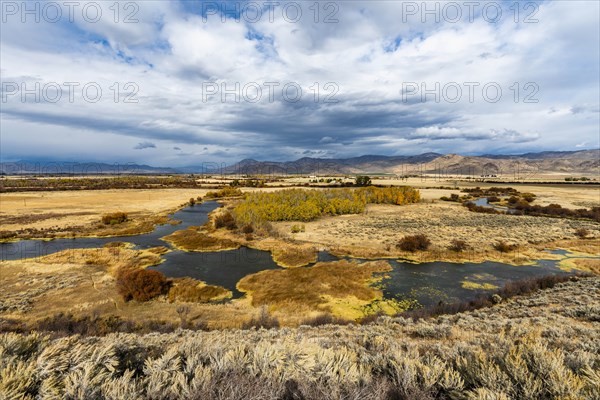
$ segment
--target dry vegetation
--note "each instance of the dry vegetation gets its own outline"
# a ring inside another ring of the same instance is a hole
[[[374,203],[379,204],[391,204],[400,205],[418,202],[420,198],[419,191],[409,187],[393,187],[385,188],[367,187],[354,190],[348,189],[331,189],[317,190],[287,189],[275,192],[256,192],[245,195],[245,199],[234,206],[233,215],[239,225],[261,225],[266,221],[312,221],[324,215],[333,215],[356,214],[364,211],[366,204]]]
[[[214,251],[229,250],[237,248],[241,246],[237,243],[227,239],[223,239],[211,236],[200,227],[191,227],[184,230],[179,230],[163,238],[162,239],[170,243],[176,248],[187,251],[195,251],[199,252],[206,251]]]
[[[383,318],[371,325],[300,327],[296,329],[199,332],[183,331],[171,334],[153,334],[149,335],[115,334],[100,338],[73,336],[55,339],[39,334],[4,334],[0,336],[0,397],[12,399],[91,398],[119,399],[296,399],[317,400],[340,399],[453,399],[586,400],[600,398],[600,279],[587,278],[561,284],[528,297],[516,298],[483,310],[416,321],[404,318]]]
[[[199,303],[225,299],[231,297],[232,295],[231,291],[219,286],[209,285],[203,282],[190,278],[181,278],[177,279],[174,279],[172,287],[168,290],[168,299],[172,302],[184,302]]]
[[[575,250],[594,255],[600,254],[600,224],[592,221],[527,216],[493,215],[470,213],[458,204],[448,203],[422,203],[399,207],[384,205],[369,205],[365,214],[321,218],[320,220],[304,223],[306,231],[293,234],[294,239],[325,247],[336,254],[368,258],[389,257],[398,257],[420,261],[444,260],[449,261],[473,261],[496,260],[511,263],[524,263],[548,256],[541,251],[545,248],[562,248]],[[404,251],[396,246],[403,237],[426,234],[431,243],[427,251]],[[290,236],[290,223],[280,222],[273,225],[281,237]],[[518,246],[506,253],[495,250],[494,245],[501,241]],[[464,251],[454,251],[452,247],[456,240],[460,241]],[[585,239],[580,239],[577,234],[579,228],[589,231]]]
[[[199,189],[156,189],[145,190],[113,190],[69,191],[14,193],[0,193],[0,240],[4,239],[13,240],[17,239],[92,236],[111,236],[132,235],[151,232],[157,224],[174,223],[166,217],[182,205],[182,199],[205,194],[207,190]],[[107,225],[101,221],[104,215],[119,212],[126,213],[129,220],[115,225]]]
[[[283,270],[266,270],[243,278],[237,285],[238,290],[245,292],[250,299],[253,306],[267,305],[273,310],[279,311],[285,314],[303,314],[326,311],[338,316],[352,319],[363,316],[362,308],[375,300],[383,298],[381,291],[368,285],[375,280],[374,274],[390,271],[392,267],[386,262],[379,261],[375,262],[359,263],[344,261],[319,263],[309,268],[299,268]]]
[[[69,329],[63,322],[84,325],[91,318],[101,324],[105,318],[117,325],[113,319],[128,322],[121,328],[130,331],[148,331],[152,325],[171,324],[177,320],[176,311],[177,303],[192,301],[198,303],[193,309],[195,319],[212,320],[214,327],[228,320],[234,326],[239,326],[253,313],[246,308],[235,306],[223,306],[211,311],[207,309],[211,305],[201,303],[221,300],[230,296],[230,292],[222,288],[191,280],[166,280],[160,275],[156,291],[143,277],[133,275],[146,274],[157,275],[156,271],[144,271],[146,267],[158,264],[162,261],[161,255],[168,249],[163,247],[151,248],[143,251],[130,249],[127,243],[112,242],[100,249],[79,249],[67,250],[38,258],[0,262],[0,327],[15,326],[25,329],[29,326],[36,326],[42,321]],[[107,328],[98,328],[101,332],[112,331]],[[190,281],[194,281],[195,288],[190,287]],[[156,297],[161,296],[156,300],[142,302]],[[167,300],[176,301],[171,305]]]
[[[304,266],[317,261],[317,249],[309,245],[309,247],[300,245],[295,246],[291,245],[286,246],[277,247],[272,250],[272,259],[279,265],[286,268],[292,268]]]

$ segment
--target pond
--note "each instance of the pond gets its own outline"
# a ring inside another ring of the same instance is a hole
[[[166,261],[151,268],[160,271],[169,277],[190,277],[201,280],[213,285],[222,286],[233,292],[233,298],[240,298],[243,294],[236,290],[236,283],[245,276],[264,270],[280,268],[273,260],[269,252],[242,247],[235,250],[216,252],[186,252],[175,249],[161,238],[181,229],[204,224],[208,219],[208,214],[220,206],[216,201],[207,201],[200,204],[182,209],[173,214],[171,218],[182,221],[179,225],[161,224],[151,233],[133,236],[102,238],[89,238],[57,239],[48,241],[34,240],[0,243],[0,260],[11,260],[41,256],[68,249],[89,248],[98,248],[109,242],[120,241],[133,243],[139,249],[161,246],[168,246],[172,251],[162,256]],[[538,265],[520,266],[491,262],[477,263],[461,263],[433,262],[417,264],[387,259],[391,265],[393,270],[382,275],[382,280],[376,285],[382,289],[386,298],[414,298],[424,305],[432,304],[443,301],[467,300],[483,292],[480,285],[484,284],[501,286],[508,281],[550,274],[566,274],[557,265],[559,261],[541,260]],[[340,259],[326,252],[319,252],[318,261],[335,261]]]
[[[478,206],[486,208],[492,208],[498,211],[504,212],[507,213],[512,214],[516,213],[517,210],[508,207],[496,205],[494,204],[490,204],[487,197],[482,197],[484,198],[479,198],[472,201],[471,202]]]

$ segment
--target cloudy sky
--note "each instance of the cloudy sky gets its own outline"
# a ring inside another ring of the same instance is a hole
[[[500,1],[465,2],[347,1],[295,2],[279,0],[275,2],[175,1],[20,2],[2,1],[1,48],[1,161],[25,159],[77,161],[140,162],[158,166],[198,165],[203,162],[233,163],[241,159],[288,160],[306,156],[336,158],[369,154],[402,155],[430,152],[475,154],[584,149],[600,147],[599,60],[600,36],[599,1],[504,2]]]

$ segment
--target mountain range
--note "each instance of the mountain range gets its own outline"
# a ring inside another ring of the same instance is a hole
[[[295,161],[283,162],[259,161],[247,159],[224,169],[226,173],[247,174],[309,174],[313,175],[336,174],[385,174],[408,175],[433,174],[448,175],[522,175],[534,173],[567,173],[600,174],[600,149],[568,152],[550,152],[530,153],[519,155],[498,155],[464,156],[453,154],[426,153],[412,156],[389,156],[371,155],[342,159],[325,159],[304,157]]]
[[[221,166],[211,163],[206,163],[201,166],[192,166],[179,168],[161,167],[130,163],[124,164],[60,162],[39,162],[26,160],[0,163],[0,173],[7,175],[60,175],[131,174],[171,174],[190,173],[255,175],[259,174],[282,175],[369,174],[417,175],[424,174],[455,175],[470,175],[474,176],[489,175],[499,176],[537,174],[537,173],[592,174],[600,175],[600,149],[575,151],[549,151],[516,155],[496,155],[464,156],[456,154],[425,153],[419,155],[399,156],[366,155],[358,157],[334,159],[304,157],[294,161],[277,162],[273,161],[259,161],[252,159],[245,159],[230,166]]]

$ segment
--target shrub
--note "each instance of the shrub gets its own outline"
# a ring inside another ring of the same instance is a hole
[[[254,228],[249,223],[242,228],[242,232],[245,234],[252,234],[254,232]]]
[[[386,188],[365,187],[354,190],[344,189],[309,190],[295,189],[288,189],[275,192],[257,192],[247,194],[244,200],[238,203],[232,211],[239,226],[251,224],[257,229],[264,221],[312,221],[325,214],[334,215],[356,214],[364,211],[366,204],[371,203],[380,203],[401,205],[418,202],[420,198],[420,192],[410,187],[392,187]]]
[[[260,312],[258,316],[253,318],[242,325],[242,329],[261,328],[270,329],[279,327],[279,323],[278,319],[270,315],[266,306],[262,306]]]
[[[17,236],[17,234],[16,232],[8,231],[0,231],[0,239],[9,239]]]
[[[371,178],[368,176],[362,176],[360,175],[355,178],[355,182],[356,186],[367,186],[371,185]]]
[[[500,200],[500,198],[496,196],[491,196],[487,197],[487,199],[488,203],[499,202]]]
[[[427,236],[423,234],[419,234],[413,235],[406,236],[401,239],[397,245],[401,250],[413,252],[420,250],[427,250],[431,243]]]
[[[235,221],[233,217],[229,212],[225,212],[225,213],[219,215],[215,218],[214,223],[215,228],[219,229],[220,228],[225,228],[229,230],[233,230],[237,228],[236,222]]]
[[[532,193],[522,193],[521,196],[526,202],[530,203],[534,201],[536,197],[536,195]]]
[[[575,232],[576,236],[577,236],[582,239],[586,238],[589,234],[589,232],[587,229],[583,228],[578,228]]]
[[[468,247],[467,243],[463,240],[455,239],[453,239],[449,247],[448,246],[449,250],[456,252],[461,252],[467,249]]]
[[[479,213],[494,214],[503,214],[503,212],[497,210],[491,207],[477,206],[475,203],[468,201],[464,203],[463,202],[463,206],[467,207],[470,211]]]
[[[235,187],[226,187],[214,192],[216,191],[211,191],[206,194],[205,197],[210,198],[232,197],[242,196],[244,194],[243,193],[239,188]]]
[[[317,326],[330,325],[348,325],[352,322],[336,317],[329,313],[322,313],[314,317],[303,320],[299,325],[313,326],[313,327]]]
[[[166,277],[161,273],[157,271],[141,269],[124,271],[118,276],[117,283],[117,289],[125,301],[133,300],[140,301],[146,301],[163,294],[168,290],[168,283]]]
[[[519,202],[519,198],[515,196],[512,196],[507,200],[509,204],[515,204]]]
[[[519,246],[515,244],[510,244],[502,240],[497,242],[493,245],[494,249],[498,251],[503,253],[507,253],[516,250]]]
[[[116,213],[112,213],[103,215],[101,220],[103,224],[108,225],[113,225],[122,223],[128,221],[128,216],[126,213],[122,212],[114,212]]]
[[[293,224],[291,228],[291,232],[294,233],[305,232],[305,226],[302,224]]]
[[[190,198],[188,202],[189,206],[194,206],[196,204],[196,200],[194,198]]]

